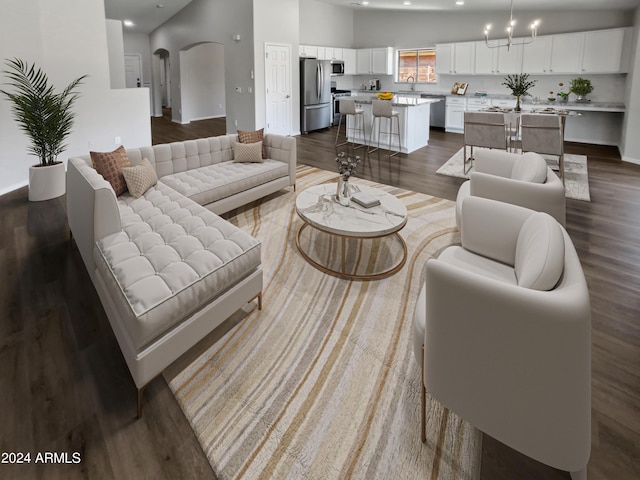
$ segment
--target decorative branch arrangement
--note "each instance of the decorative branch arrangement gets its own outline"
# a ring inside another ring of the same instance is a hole
[[[344,181],[348,181],[349,177],[355,173],[356,169],[360,162],[360,157],[356,155],[355,159],[346,156],[345,152],[341,152],[335,159],[338,165],[338,170]]]
[[[537,80],[528,80],[530,74],[525,73],[521,74],[508,75],[503,79],[505,80],[502,84],[511,90],[513,95],[517,97],[529,95],[529,90],[536,84]]]

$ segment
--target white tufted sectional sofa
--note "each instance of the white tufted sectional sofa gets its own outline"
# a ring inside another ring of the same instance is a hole
[[[126,150],[133,166],[147,158],[157,171],[159,182],[138,199],[126,193],[117,198],[111,186],[92,166],[89,156],[70,158],[67,169],[67,208],[70,229],[105,310],[138,390],[138,417],[140,413],[143,388],[170,364],[247,302],[257,299],[260,309],[262,297],[261,242],[215,214],[225,212],[291,185],[295,187],[296,147],[295,138],[266,134],[264,142],[268,158],[263,163],[234,163],[232,146],[238,135],[232,135]]]

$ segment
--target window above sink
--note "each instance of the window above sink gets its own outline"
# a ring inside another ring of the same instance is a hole
[[[425,48],[421,49],[402,49],[397,51],[396,63],[397,65],[395,83],[404,83],[408,84],[423,83],[436,83],[437,81],[435,70],[436,60],[436,53],[435,48]]]

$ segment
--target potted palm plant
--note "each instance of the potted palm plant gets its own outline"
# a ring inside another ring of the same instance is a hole
[[[57,92],[42,69],[17,58],[6,62],[8,69],[4,72],[14,92],[0,90],[10,101],[14,117],[20,128],[29,137],[30,143],[28,151],[39,158],[39,164],[29,167],[29,201],[39,201],[59,197],[65,193],[65,167],[63,162],[57,160],[58,155],[67,148],[65,141],[71,132],[75,115],[71,109],[79,95],[77,88],[86,77],[86,74],[74,80],[61,92]]]
[[[516,97],[516,104],[515,111],[521,111],[521,97],[529,95],[529,90],[536,84],[537,80],[528,80],[530,74],[524,73],[522,74],[507,75],[504,79],[503,85],[510,89],[512,93],[512,95]]]

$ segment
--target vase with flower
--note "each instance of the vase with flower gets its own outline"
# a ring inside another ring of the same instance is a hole
[[[341,152],[335,159],[338,166],[340,176],[339,177],[337,187],[336,198],[339,203],[344,206],[350,205],[351,199],[351,187],[349,184],[349,178],[354,174],[357,167],[360,162],[360,157],[356,156],[353,160],[351,157],[347,157],[345,153]]]
[[[557,94],[561,103],[567,103],[568,101],[569,93],[562,90],[564,85],[562,81],[558,84],[560,88],[560,89]]]
[[[516,105],[515,110],[519,112],[521,109],[521,97],[529,95],[529,90],[536,84],[537,80],[529,80],[529,74],[524,73],[522,74],[507,75],[504,79],[503,85],[510,89],[512,93],[512,95],[516,97]]]

